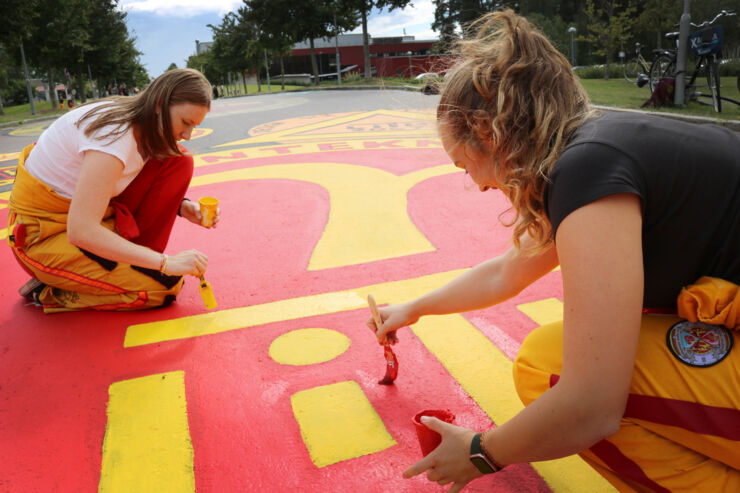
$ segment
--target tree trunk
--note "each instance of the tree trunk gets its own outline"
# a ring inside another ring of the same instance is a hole
[[[369,38],[367,28],[367,8],[365,5],[361,12],[362,24],[363,46],[363,58],[365,67],[364,74],[365,79],[368,80],[371,78],[371,70],[369,48]]]
[[[280,55],[280,59],[281,79],[281,88],[284,92],[285,88],[285,74],[284,63],[284,59],[282,55]]]
[[[50,63],[47,63],[47,68],[49,85],[49,89],[51,98],[51,105],[53,110],[56,110],[59,106],[56,89],[56,85],[53,76],[53,71]]]
[[[2,94],[0,94],[0,115],[5,115],[3,105],[3,101]]]
[[[312,67],[314,78],[314,84],[318,86],[319,84],[319,77],[318,68],[315,50],[314,41],[313,36],[310,39],[310,54]]]
[[[242,70],[241,74],[242,76],[242,81],[245,95],[249,94],[248,93],[248,91],[246,79],[246,71]]]
[[[85,80],[84,82],[83,72],[80,66],[78,66],[77,75],[78,94],[80,100],[80,104],[84,104],[87,100],[86,95]]]

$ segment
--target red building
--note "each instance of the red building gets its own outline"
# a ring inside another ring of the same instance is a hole
[[[412,77],[427,72],[439,72],[449,65],[449,55],[432,54],[432,48],[438,40],[415,40],[413,36],[405,36],[374,38],[369,36],[371,75],[381,77]],[[340,65],[343,71],[356,72],[363,74],[365,69],[363,51],[362,34],[346,34],[335,38],[314,40],[314,46],[317,57],[319,75],[327,77],[335,77],[337,69],[337,49],[339,52]],[[290,58],[284,60],[286,74],[311,74],[313,71],[311,66],[309,41],[294,45]],[[279,73],[279,66],[271,69],[271,74]]]

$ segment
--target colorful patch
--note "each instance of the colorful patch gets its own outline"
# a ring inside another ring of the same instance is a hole
[[[687,365],[697,367],[707,367],[715,365],[724,359],[732,349],[733,343],[733,337],[728,329],[720,325],[712,325],[701,322],[682,321],[672,326],[667,332],[667,344],[673,355]]]

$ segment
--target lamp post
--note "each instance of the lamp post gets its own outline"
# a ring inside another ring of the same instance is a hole
[[[690,8],[691,0],[683,0],[684,9],[680,18],[679,37],[677,56],[675,80],[674,103],[676,106],[683,107],[685,103],[685,81],[686,61],[688,50],[688,37],[690,29],[690,20],[691,22]]]
[[[574,35],[576,32],[576,28],[572,26],[568,28],[568,32],[571,34],[571,62],[574,67],[575,65],[575,48]]]

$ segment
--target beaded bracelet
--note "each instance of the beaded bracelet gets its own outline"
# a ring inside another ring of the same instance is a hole
[[[160,267],[159,269],[160,273],[165,274],[165,269],[166,271],[168,257],[167,255],[163,253],[162,256],[161,262],[160,263]]]

